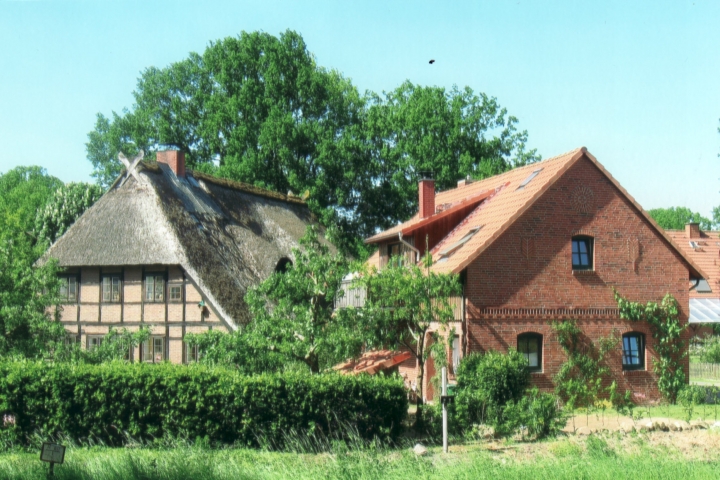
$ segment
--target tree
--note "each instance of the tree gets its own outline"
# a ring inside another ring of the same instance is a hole
[[[354,311],[350,309],[334,310],[334,300],[342,291],[342,280],[349,271],[349,265],[340,254],[330,252],[328,245],[321,241],[313,227],[309,227],[307,233],[300,241],[301,248],[293,249],[294,262],[289,264],[284,272],[277,272],[259,285],[249,290],[245,298],[254,319],[246,328],[245,333],[254,347],[276,352],[288,359],[301,362],[307,365],[312,373],[318,373],[323,363],[329,363],[358,354],[364,340],[356,328]]]
[[[46,169],[36,166],[18,167],[0,175],[0,237],[8,239],[19,236],[32,236],[35,217],[37,213],[45,204],[55,190],[63,185],[62,181],[47,174]],[[29,244],[34,245],[34,240]]]
[[[0,357],[19,356],[29,358],[42,358],[54,349],[57,343],[64,340],[65,330],[62,324],[51,318],[49,307],[58,303],[57,295],[58,283],[56,263],[51,261],[42,266],[33,267],[36,256],[30,239],[21,234],[14,238],[0,238]]]
[[[66,231],[80,216],[102,196],[103,190],[100,186],[93,184],[71,182],[58,188],[50,197],[43,208],[38,211],[35,221],[34,230],[38,241],[52,243]]]
[[[18,167],[0,175],[0,356],[21,356],[35,358],[48,354],[58,342],[64,340],[64,328],[57,322],[52,321],[49,307],[57,303],[57,264],[51,261],[42,266],[35,267],[34,263],[44,251],[44,245],[38,242],[32,231],[36,212],[42,208],[53,191],[63,184],[60,180],[47,174],[43,168],[33,167]]]
[[[441,87],[423,87],[406,81],[396,89],[381,96],[369,93],[367,113],[364,124],[371,157],[367,190],[373,192],[363,199],[369,204],[363,208],[362,215],[372,219],[363,234],[372,234],[377,227],[385,229],[412,216],[417,210],[419,172],[426,171],[432,172],[438,190],[454,188],[458,180],[469,176],[476,179],[485,178],[540,159],[535,150],[526,151],[527,131],[517,132],[518,120],[499,105],[496,99],[483,93],[477,94],[468,86],[461,90],[454,86],[449,92]]]
[[[418,369],[417,385],[418,383],[416,423],[422,426],[423,381],[426,361],[431,353],[428,347],[428,332],[433,324],[445,327],[453,320],[453,310],[448,301],[449,297],[460,294],[460,285],[457,274],[438,274],[430,271],[432,258],[427,254],[422,262],[426,272],[418,265],[403,265],[401,261],[392,261],[380,271],[374,269],[358,277],[358,283],[366,289],[367,300],[362,312],[363,328],[369,330],[365,336],[373,342],[369,345],[380,348],[401,348],[412,352],[417,361]]]
[[[449,188],[460,178],[469,175],[479,178],[536,160],[535,151],[525,151],[527,133],[516,131],[517,120],[500,107],[495,99],[468,89],[447,91],[438,87],[420,87],[407,82],[391,93],[380,96],[370,92],[361,96],[351,82],[338,72],[319,67],[299,34],[288,30],[277,37],[261,32],[243,33],[238,37],[211,42],[202,54],[195,53],[164,68],[149,67],[142,74],[134,93],[135,105],[108,118],[98,113],[95,128],[88,136],[87,153],[100,184],[106,186],[122,171],[116,153],[153,152],[166,145],[185,150],[189,168],[279,191],[307,195],[308,206],[327,228],[327,236],[343,251],[361,257],[369,252],[360,240],[413,214],[417,203],[417,173],[422,169],[434,171],[440,188]]]
[[[669,208],[660,208],[648,210],[648,214],[664,229],[681,230],[685,228],[685,224],[690,223],[699,223],[702,230],[711,230],[713,222],[697,213],[693,212],[689,209],[685,207],[671,207]]]

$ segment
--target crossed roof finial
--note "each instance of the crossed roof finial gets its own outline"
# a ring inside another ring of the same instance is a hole
[[[126,169],[126,176],[122,181],[120,185],[124,184],[131,174],[139,184],[144,184],[136,169],[140,162],[144,157],[144,151],[140,150],[138,154],[131,161],[127,159],[125,155],[121,151],[118,155],[118,159],[125,165]]]

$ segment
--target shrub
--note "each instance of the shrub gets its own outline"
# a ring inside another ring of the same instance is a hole
[[[504,423],[504,407],[508,402],[519,402],[529,384],[529,375],[525,358],[520,354],[511,350],[507,355],[496,352],[490,352],[483,354],[472,354],[464,358],[459,365],[457,375],[458,382],[455,403],[455,413],[456,421],[461,429],[466,429],[474,424],[485,423],[492,425],[497,429]]]
[[[700,349],[700,361],[707,363],[720,363],[720,337],[714,336],[712,337],[708,337],[704,339],[702,347]]]
[[[566,424],[567,415],[559,404],[558,397],[548,393],[540,393],[537,388],[533,388],[517,402],[511,402],[506,405],[504,412],[504,424],[500,426],[505,430],[497,433],[511,433],[519,430],[523,435],[538,439],[550,436],[556,436]]]
[[[230,370],[199,365],[190,366],[113,363],[98,365],[9,362],[0,364],[0,419],[11,419],[0,423],[0,440],[16,439],[25,444],[32,435],[51,436],[64,435],[78,442],[101,441],[109,445],[121,445],[129,437],[147,441],[164,437],[201,439],[214,444],[264,445],[280,448],[289,435],[314,435],[344,438],[349,434],[366,438],[395,439],[399,434],[407,409],[406,393],[400,380],[378,376],[302,375],[296,374],[244,376]]]

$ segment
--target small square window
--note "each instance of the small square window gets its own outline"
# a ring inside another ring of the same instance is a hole
[[[572,237],[572,270],[592,270],[593,266],[593,237]]]
[[[199,348],[197,344],[190,346],[192,345],[185,344],[186,359],[186,363],[194,363],[199,361],[200,357],[199,352]]]
[[[623,370],[644,370],[645,348],[645,341],[644,334],[636,332],[632,332],[623,335]]]
[[[60,301],[64,303],[76,303],[78,298],[78,286],[79,284],[77,276],[61,276],[59,279],[60,285],[59,289],[59,293]]]
[[[141,344],[142,355],[141,353],[143,362],[156,363],[161,362],[165,360],[165,351],[164,347],[165,337],[154,336]]]
[[[121,302],[121,281],[120,276],[111,276],[110,275],[102,277],[102,301],[106,303]]]
[[[175,302],[181,302],[182,300],[182,286],[180,285],[170,285],[169,288],[169,297],[170,301]]]
[[[165,284],[163,275],[153,274],[145,276],[145,302],[164,302],[164,286]]]
[[[91,351],[98,347],[102,344],[104,336],[92,336],[88,335],[87,338],[86,343],[86,347],[88,351]]]

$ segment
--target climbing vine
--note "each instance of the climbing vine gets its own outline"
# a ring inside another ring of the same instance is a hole
[[[597,405],[600,396],[607,388],[603,386],[603,379],[610,375],[610,370],[605,361],[607,354],[616,347],[618,340],[616,335],[601,338],[594,342],[583,335],[575,320],[568,320],[560,322],[556,321],[552,322],[552,327],[557,339],[567,358],[554,378],[556,394],[560,396],[569,410],[573,410],[578,407],[584,407],[588,413]]]
[[[650,302],[643,304],[626,300],[614,289],[614,296],[619,308],[621,318],[635,322],[645,321],[650,325],[655,349],[659,358],[653,361],[654,372],[658,377],[658,387],[662,395],[671,403],[675,403],[678,393],[687,384],[681,361],[687,354],[685,343],[680,337],[686,326],[680,324],[678,303],[672,295],[667,294],[660,303]]]

